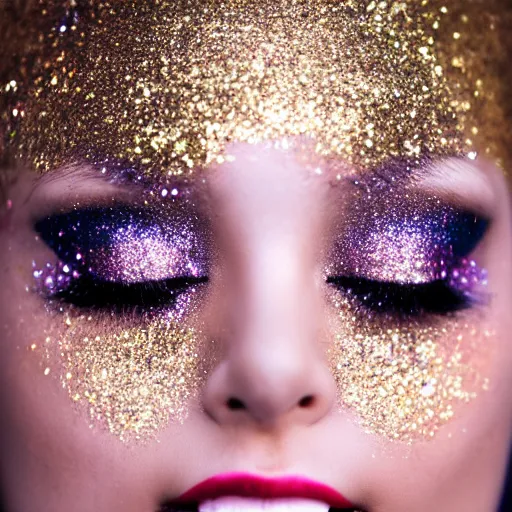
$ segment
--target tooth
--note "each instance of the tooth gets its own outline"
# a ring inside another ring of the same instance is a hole
[[[320,501],[298,498],[261,499],[255,498],[231,497],[223,497],[213,500],[205,501],[199,505],[198,511],[201,512],[329,512],[329,505]]]

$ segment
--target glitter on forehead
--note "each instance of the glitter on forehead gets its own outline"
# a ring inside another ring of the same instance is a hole
[[[374,167],[391,156],[419,157],[428,154],[458,154],[470,152],[478,125],[472,121],[472,102],[478,100],[475,88],[488,91],[489,84],[469,83],[456,55],[448,63],[449,48],[468,36],[463,32],[449,44],[439,47],[449,10],[436,2],[354,2],[271,0],[189,1],[91,3],[91,7],[71,9],[63,18],[62,2],[47,2],[44,17],[55,20],[52,27],[41,33],[40,54],[30,76],[16,77],[14,72],[4,88],[11,100],[23,99],[6,115],[14,156],[28,161],[41,170],[50,170],[65,162],[87,160],[99,165],[128,165],[145,171],[179,175],[224,160],[229,142],[255,142],[302,135],[314,140],[316,154],[344,159],[357,168]]]

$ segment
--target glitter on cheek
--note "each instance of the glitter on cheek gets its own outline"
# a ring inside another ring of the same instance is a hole
[[[93,311],[83,314],[75,307],[56,302],[48,305],[49,314],[55,315],[55,323],[61,324],[61,328],[44,335],[45,375],[57,375],[73,401],[86,406],[93,425],[99,424],[124,441],[152,438],[171,421],[184,421],[188,413],[187,405],[195,395],[201,381],[198,368],[199,361],[197,349],[200,332],[187,324],[197,305],[198,288],[192,287],[173,300],[172,308],[161,308],[138,315],[112,315],[108,313]],[[59,262],[34,271],[38,290],[50,298],[65,290],[72,281],[80,278],[78,273],[70,271],[66,264]]]
[[[439,318],[429,324],[418,322],[398,322],[391,319],[377,319],[353,300],[335,292],[332,298],[334,306],[338,312],[335,340],[329,354],[331,369],[338,387],[340,407],[352,409],[366,431],[393,440],[409,443],[433,438],[440,428],[455,416],[459,407],[475,398],[489,384],[485,374],[486,362],[489,357],[489,343],[492,334],[483,327],[484,319],[475,313],[461,315],[456,318],[445,319]]]
[[[122,441],[151,439],[171,421],[184,421],[188,413],[188,404],[195,395],[200,383],[197,347],[199,335],[194,328],[185,326],[170,315],[162,314],[140,325],[124,325],[122,320],[116,321],[111,318],[100,320],[68,310],[63,316],[62,327],[56,332],[46,334],[46,341],[43,345],[45,362],[45,375],[58,375],[63,388],[77,405],[86,407],[92,425],[107,429]]]
[[[193,320],[202,296],[202,287],[208,268],[208,236],[191,217],[174,210],[171,216],[167,210],[162,211],[117,207],[78,210],[44,219],[35,225],[40,237],[55,251],[54,262],[33,265],[35,289],[42,297],[55,328],[43,335],[47,342],[37,345],[43,347],[45,375],[57,376],[73,401],[87,410],[91,423],[106,429],[123,441],[152,438],[171,421],[183,421],[188,413],[188,406],[200,384],[198,341],[201,335]]]
[[[458,212],[450,208],[432,208],[437,202],[414,201],[408,206],[402,201],[399,207],[384,199],[386,213],[376,204],[365,209],[365,216],[356,214],[348,223],[357,227],[343,235],[333,257],[336,261],[327,269],[337,290],[332,292],[331,302],[336,312],[334,342],[329,354],[331,368],[338,387],[340,405],[354,411],[367,431],[394,440],[410,442],[432,438],[443,424],[455,416],[458,407],[474,399],[487,383],[485,376],[490,336],[485,327],[488,302],[487,271],[469,256],[485,234],[488,223],[472,214]]]
[[[54,317],[53,324],[60,326],[44,334],[45,342],[37,345],[43,347],[45,375],[57,376],[71,399],[79,405],[86,406],[92,426],[98,425],[106,429],[123,441],[151,439],[171,421],[184,422],[188,413],[188,403],[195,395],[201,380],[198,367],[200,363],[197,349],[200,332],[190,325],[190,319],[197,307],[199,289],[192,287],[173,298],[172,306],[148,310],[142,314],[128,313],[113,315],[107,311],[89,311],[86,315],[76,307],[51,298],[66,290],[73,281],[79,279],[80,275],[61,262],[45,265],[42,270],[33,270],[37,291],[42,292],[49,302],[47,306],[48,314]]]

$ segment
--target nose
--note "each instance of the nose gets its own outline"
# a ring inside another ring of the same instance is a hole
[[[223,199],[237,211],[229,210],[223,219],[222,230],[231,223],[233,240],[229,270],[222,273],[228,276],[223,291],[223,312],[215,316],[227,318],[228,333],[218,344],[223,348],[217,365],[208,376],[203,392],[203,406],[208,415],[220,424],[252,424],[264,428],[276,428],[292,424],[310,425],[318,422],[332,410],[336,394],[334,381],[326,361],[325,345],[322,341],[322,292],[315,275],[312,251],[317,225],[313,219],[300,172],[276,161],[259,163],[258,170],[251,169],[251,162],[239,158],[237,172],[224,181]],[[272,169],[275,194],[264,185],[264,168]],[[281,176],[284,180],[282,188],[276,182]]]
[[[264,338],[246,338],[242,350],[237,342],[237,348],[230,351],[208,379],[204,395],[204,406],[207,413],[219,424],[230,425],[252,424],[265,429],[279,429],[295,425],[312,425],[324,418],[332,408],[334,395],[333,384],[322,365],[314,360],[316,356],[301,348],[299,337],[279,338],[268,336]]]
[[[321,336],[316,319],[320,314],[314,300],[315,294],[306,292],[316,286],[313,280],[301,278],[295,265],[283,254],[270,254],[262,255],[264,261],[270,262],[271,270],[261,268],[255,273],[259,279],[245,285],[244,299],[237,294],[238,308],[229,300],[233,319],[229,339],[224,340],[225,352],[207,381],[204,396],[204,408],[218,423],[229,424],[253,423],[265,428],[274,428],[292,424],[310,425],[319,421],[332,409],[335,393],[333,379],[329,372],[322,353]],[[276,261],[283,261],[282,268],[276,272]]]

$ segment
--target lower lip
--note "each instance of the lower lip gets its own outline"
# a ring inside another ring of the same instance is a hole
[[[354,509],[354,505],[338,492],[328,486],[299,477],[267,478],[256,477],[248,474],[226,474],[211,478],[195,486],[178,498],[174,503],[181,504],[195,504],[225,496],[254,497],[265,499],[292,498],[301,498],[320,501],[327,503],[333,508],[340,509]]]

